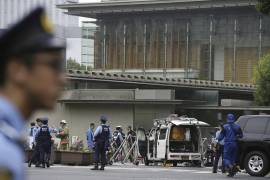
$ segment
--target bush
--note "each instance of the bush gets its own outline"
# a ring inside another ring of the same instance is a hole
[[[266,15],[269,15],[270,13],[270,1],[268,0],[258,0],[258,2],[256,6],[256,9],[260,12]]]
[[[263,106],[269,106],[270,104],[270,54],[268,54],[266,55],[260,59],[254,73],[254,77],[255,83],[257,86],[257,88],[255,94],[255,100],[258,105]]]

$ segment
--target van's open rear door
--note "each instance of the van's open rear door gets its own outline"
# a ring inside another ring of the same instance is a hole
[[[159,131],[157,145],[157,158],[160,159],[165,159],[166,155],[167,135],[167,128],[161,128]]]

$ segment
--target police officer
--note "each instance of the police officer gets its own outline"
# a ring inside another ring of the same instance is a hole
[[[213,165],[213,173],[217,173],[218,165],[220,158],[222,158],[222,167],[221,165],[222,169],[221,168],[223,174],[224,172],[225,174],[224,160],[223,156],[224,150],[224,139],[223,139],[220,141],[218,141],[218,139],[222,130],[223,130],[223,124],[220,124],[219,126],[219,130],[217,131],[215,135],[214,142],[213,142],[215,145],[215,157]]]
[[[52,137],[50,134],[50,130],[48,126],[48,119],[49,118],[45,117],[41,119],[43,125],[40,128],[36,136],[36,141],[38,145],[40,153],[40,159],[39,157],[40,162],[39,162],[42,166],[42,168],[45,168],[45,163],[48,168],[50,167],[50,162],[49,164],[51,152],[51,141]]]
[[[121,126],[117,126],[113,134],[114,134],[114,139],[113,137],[115,144],[116,142],[116,148],[118,149],[121,145],[124,139],[122,134],[121,131]]]
[[[37,125],[35,128],[35,130],[33,134],[33,153],[31,158],[28,163],[28,167],[31,167],[32,163],[36,163],[35,164],[37,168],[39,166],[40,156],[40,150],[39,143],[38,145],[36,139],[37,133],[40,129],[41,125],[42,127],[42,122],[40,118],[38,118],[36,119]]]
[[[65,46],[62,41],[56,39],[53,32],[53,28],[45,13],[44,9],[38,8],[0,35],[0,155],[0,179],[24,180],[24,166],[22,165],[24,161],[24,152],[22,148],[22,140],[25,124],[32,114],[37,110],[52,110],[64,86],[65,81],[63,69],[64,60],[63,53]]]
[[[28,143],[29,141],[28,147],[31,149],[33,149],[34,145],[34,134],[36,134],[36,126],[35,122],[31,122],[30,126],[31,126],[28,131]]]
[[[95,125],[94,123],[90,123],[90,126],[86,133],[87,142],[88,148],[90,152],[93,152],[94,146],[94,131]]]
[[[224,165],[228,172],[228,176],[231,177],[233,177],[236,173],[236,168],[237,152],[238,148],[237,147],[237,142],[238,138],[242,138],[243,136],[243,134],[241,128],[238,124],[235,124],[235,118],[233,114],[228,114],[227,117],[227,124],[224,125],[223,130],[222,130],[218,139],[220,141],[224,139]]]
[[[133,145],[136,140],[136,133],[133,129],[132,131],[132,127],[130,126],[128,126],[127,129],[127,137],[130,137],[127,139],[128,145],[129,150]],[[131,152],[130,156],[129,157],[130,161],[133,162],[134,152],[135,154],[134,148]]]
[[[95,166],[90,170],[98,170],[98,163],[101,162],[101,166],[100,170],[104,170],[104,168],[106,164],[106,151],[109,146],[109,142],[111,138],[111,133],[110,129],[108,125],[106,125],[107,119],[107,117],[105,116],[101,116],[100,118],[101,124],[102,125],[98,126],[94,134],[95,150]]]
[[[132,145],[135,141],[136,139],[136,133],[133,129],[132,131],[132,127],[130,126],[128,126],[127,129],[127,136],[128,136],[132,137],[129,139],[129,141]]]

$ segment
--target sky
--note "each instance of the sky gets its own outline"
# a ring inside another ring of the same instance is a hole
[[[79,64],[81,61],[81,48],[80,50],[81,44],[81,40],[74,38],[75,39],[71,38],[70,38],[67,40],[68,48],[69,46],[69,51],[67,51],[66,56],[68,58],[70,57],[76,59],[76,60]],[[80,3],[89,3],[100,2],[100,0],[79,0]],[[86,20],[92,21],[95,19],[88,18],[84,18],[80,17],[79,20],[79,26],[81,26],[81,22],[84,21],[88,21]]]

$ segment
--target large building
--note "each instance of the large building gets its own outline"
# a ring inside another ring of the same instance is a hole
[[[160,75],[168,77],[179,77],[248,83],[252,83],[253,70],[257,63],[259,58],[265,54],[270,49],[270,18],[259,13],[255,8],[256,0],[183,0],[179,1],[169,0],[120,1],[116,0],[105,0],[100,3],[76,4],[60,5],[59,7],[67,10],[68,14],[92,18],[96,18],[97,29],[95,35],[95,49],[94,57],[95,69],[104,71],[130,73],[152,75]]]
[[[151,128],[153,124],[153,119],[165,117],[172,113],[194,117],[200,120],[208,122],[214,126],[220,121],[225,119],[227,113],[233,113],[238,117],[244,114],[257,114],[261,112],[270,112],[269,107],[257,107],[253,102],[253,94],[256,87],[250,84],[232,83],[219,81],[245,82],[249,83],[252,79],[253,68],[261,56],[267,52],[270,46],[270,22],[269,18],[258,13],[255,9],[256,0],[202,0],[130,1],[104,1],[100,3],[59,5],[60,8],[67,9],[66,13],[79,16],[96,18],[95,26],[85,23],[82,33],[85,40],[82,45],[86,60],[93,49],[94,56],[93,62],[95,70],[91,71],[80,71],[70,70],[66,73],[69,80],[64,94],[59,100],[56,111],[51,113],[41,112],[34,117],[46,114],[50,117],[50,124],[56,126],[62,118],[69,122],[71,136],[79,136],[85,141],[85,133],[91,121],[97,124],[100,115],[107,115],[112,129],[119,125],[137,127]],[[200,79],[209,79],[218,81],[205,81]],[[182,79],[185,77],[194,79]]]
[[[67,58],[70,57],[76,59],[79,63],[81,59],[81,30],[79,27],[79,17],[69,15],[65,14],[63,10],[56,8],[56,4],[73,3],[77,3],[79,0],[68,0],[70,1],[64,0],[0,0],[0,29],[6,29],[11,25],[16,22],[29,12],[30,10],[36,8],[34,7],[40,6],[45,7],[48,15],[52,21],[54,25],[57,38],[62,39],[67,42],[68,46],[66,53]]]

